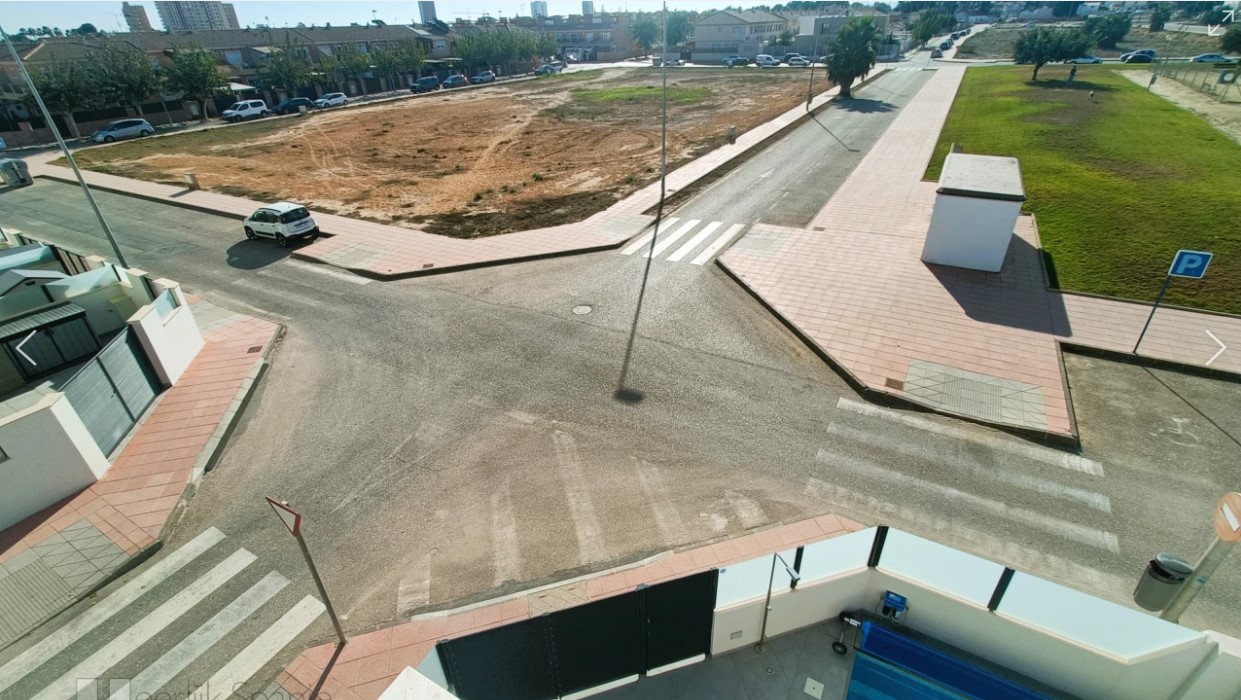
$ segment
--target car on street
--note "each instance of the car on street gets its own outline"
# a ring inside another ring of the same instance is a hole
[[[1121,59],[1123,63],[1132,64],[1152,63],[1156,60],[1152,55],[1141,53],[1132,53]]]
[[[1102,64],[1103,62],[1102,58],[1091,56],[1083,56],[1065,60],[1064,63],[1069,64]]]
[[[953,46],[953,42],[949,40],[946,40],[941,42],[938,46],[939,49],[945,51],[949,49]]]
[[[1036,24],[1035,22],[1031,21],[1030,22],[1026,22],[1023,26],[1023,28],[1031,29],[1029,28],[1035,28]]]
[[[221,113],[221,117],[226,121],[233,123],[239,122],[246,119],[267,117],[271,114],[264,100],[247,100],[235,103]]]
[[[801,54],[794,52],[784,54],[780,59],[780,62],[786,64],[790,64],[790,61],[795,58],[802,58]]]
[[[297,98],[291,98],[283,100],[274,107],[273,111],[277,114],[283,115],[300,113],[302,106],[308,111],[315,108],[314,102],[308,98],[299,97]]]
[[[809,67],[812,63],[807,59],[801,56],[797,56],[792,58],[787,61],[788,65],[794,67]]]
[[[336,106],[343,106],[349,103],[348,97],[344,93],[337,92],[325,94],[315,101],[316,108],[326,108]]]
[[[1208,53],[1206,54],[1201,54],[1192,58],[1191,61],[1197,63],[1226,64],[1236,64],[1239,60],[1216,53]]]
[[[750,63],[749,59],[743,56],[737,55],[728,56],[723,59],[723,65],[728,67],[745,66]]]
[[[473,84],[477,84],[490,83],[496,80],[495,74],[491,71],[483,71],[471,77],[469,81]]]
[[[537,67],[534,71],[534,75],[554,75],[560,72],[561,69],[558,68],[552,64],[545,64]]]
[[[931,58],[934,59],[943,58],[943,51],[937,47],[936,49],[932,50],[931,54]]]
[[[458,74],[458,75],[447,76],[441,84],[443,88],[448,89],[448,88],[461,87],[468,85],[467,79],[463,76]]]
[[[755,63],[760,67],[775,67],[780,65],[780,61],[771,55],[759,54],[756,58]]]
[[[155,129],[144,119],[122,119],[110,122],[101,129],[93,133],[90,138],[96,143],[112,142],[117,140],[150,136]]]
[[[433,91],[439,89],[440,85],[439,80],[433,76],[427,76],[418,79],[410,86],[410,91],[415,94]]]
[[[307,208],[294,202],[282,201],[273,204],[262,206],[243,221],[245,236],[252,241],[258,238],[273,238],[283,247],[288,247],[292,241],[302,239],[314,239],[320,233],[317,224]]]
[[[1122,62],[1130,62],[1129,59],[1136,55],[1146,55],[1153,59],[1157,57],[1157,53],[1152,49],[1140,49],[1125,53],[1119,57]]]

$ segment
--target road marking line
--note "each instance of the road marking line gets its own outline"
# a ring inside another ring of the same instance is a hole
[[[883,467],[868,461],[841,455],[830,454],[825,450],[819,450],[815,460],[828,468],[845,471],[880,481],[889,486],[898,486],[902,488],[920,488],[933,492],[954,505],[968,505],[1028,526],[1036,527],[1069,540],[1106,550],[1115,554],[1119,553],[1119,539],[1112,533],[1073,523],[1024,508],[1010,506],[1005,503],[925,480]]]
[[[187,697],[194,698],[219,698],[219,690],[212,696],[211,689],[233,689],[241,686],[318,617],[325,609],[322,602],[308,595],[290,610],[211,677],[209,681]]]
[[[330,269],[322,265],[312,264],[294,260],[286,260],[284,264],[300,269],[331,277],[354,284],[362,286],[370,284],[373,280],[355,275]]]
[[[581,564],[588,564],[605,558],[605,549],[597,515],[589,494],[588,484],[582,471],[581,461],[573,437],[557,429],[553,434],[554,450],[560,469],[565,494],[578,539]]]
[[[735,237],[745,228],[745,224],[734,224],[714,241],[695,258],[690,263],[694,265],[702,265],[710,260],[715,254],[721,250]]]
[[[276,571],[272,571],[157,660],[111,694],[110,700],[130,700],[135,693],[141,696],[154,697],[158,691],[200,656],[272,598],[288,584],[289,580]]]
[[[666,259],[670,262],[678,262],[707,238],[716,229],[722,225],[722,222],[712,221],[698,233]]]
[[[1009,485],[1076,501],[1106,513],[1111,513],[1111,503],[1107,496],[1094,492],[1065,485],[1058,482],[1019,472],[1010,471],[1000,467],[983,467],[966,464],[956,459],[934,460],[935,465],[945,466],[980,479],[991,478]],[[883,433],[873,433],[831,422],[826,429],[828,433],[876,448],[894,451],[909,457],[927,461],[926,454],[905,444],[889,440]],[[964,459],[966,455],[956,454],[957,459]],[[953,443],[959,447],[961,443]]]
[[[655,233],[654,227],[621,251],[622,255],[631,255],[644,247],[648,244]],[[680,221],[678,217],[670,217],[663,221],[660,228],[661,232],[666,232],[668,228],[673,226]]]
[[[1209,366],[1228,348],[1210,331],[1205,329],[1205,333],[1221,347],[1205,364],[1205,366]]]
[[[255,560],[257,556],[244,549],[239,549],[219,564],[99,649],[36,695],[33,700],[62,700],[86,690],[84,697],[95,697],[95,680],[179,618]],[[83,679],[92,679],[83,685]]]
[[[1002,439],[997,437],[972,433],[958,426],[939,423],[916,415],[907,414],[842,397],[837,402],[837,408],[862,415],[887,419],[915,428],[932,432],[956,439],[969,441],[1047,464],[1100,477],[1104,476],[1103,466],[1098,462],[1088,458],[1030,444]]]
[[[669,497],[669,493],[659,468],[644,461],[640,461],[637,466],[638,480],[647,501],[651,506],[656,524],[666,544],[670,546],[683,542],[689,533],[681,516]]]
[[[431,562],[433,555],[439,550],[433,549],[426,553],[420,558],[418,567],[411,576],[401,579],[398,585],[398,612],[403,613],[426,605],[430,599],[431,575]]]
[[[725,496],[738,518],[746,529],[762,526],[770,522],[767,516],[757,502],[736,491],[726,491]]]
[[[225,538],[217,528],[209,527],[193,539],[47,637],[27,650],[0,669],[0,693],[58,654],[195,559],[207,550]]]
[[[642,256],[649,258],[656,258],[669,248],[672,244],[699,224],[702,220],[692,219],[687,221],[680,227],[657,242],[653,250],[647,252]]]
[[[503,489],[491,495],[492,525],[495,572],[494,583],[497,588],[506,582],[520,581],[521,564],[516,525],[509,489],[509,484],[505,483]]]

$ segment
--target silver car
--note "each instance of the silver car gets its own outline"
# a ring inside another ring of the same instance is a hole
[[[97,143],[113,142],[121,139],[150,136],[154,131],[153,126],[144,119],[122,119],[111,122],[91,135],[91,140]]]

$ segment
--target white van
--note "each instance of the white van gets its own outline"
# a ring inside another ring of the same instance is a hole
[[[775,67],[780,65],[780,60],[771,55],[759,54],[756,58],[755,62],[758,67]]]
[[[269,116],[270,112],[264,100],[246,100],[234,104],[224,111],[221,116],[226,121],[233,123],[247,119],[265,117]]]
[[[262,237],[273,238],[283,247],[288,247],[292,240],[301,238],[314,239],[319,233],[319,229],[309,210],[303,206],[293,202],[283,201],[261,207],[244,220],[244,231],[247,238],[252,240]]]

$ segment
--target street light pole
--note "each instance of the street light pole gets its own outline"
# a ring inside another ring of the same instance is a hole
[[[24,65],[9,36],[1,27],[0,34],[7,46],[18,68],[40,111],[77,180],[98,220],[112,248],[118,262],[125,268],[129,266],[111,229],[83,178],[74,159],[54,122],[50,113]]]
[[[799,573],[789,565],[778,552],[774,552],[765,603],[759,641],[755,645],[755,651],[760,654],[764,653],[766,648],[766,631],[769,613],[771,609],[772,590],[774,583],[774,573],[777,559],[783,564],[795,587],[800,578]]]
[[[1171,602],[1160,614],[1160,618],[1175,623],[1179,622],[1180,617],[1201,590],[1205,587],[1213,573],[1226,558],[1235,543],[1241,539],[1241,493],[1232,492],[1224,496],[1217,506],[1213,519],[1213,526],[1217,536],[1195,565],[1193,577],[1184,583]]]

